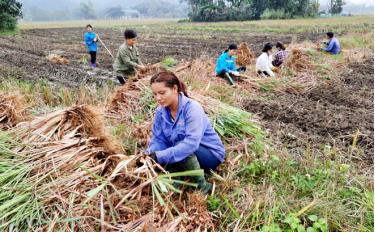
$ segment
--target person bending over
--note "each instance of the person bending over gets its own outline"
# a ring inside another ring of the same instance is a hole
[[[153,95],[159,106],[156,111],[152,128],[152,137],[148,148],[146,152],[158,163],[165,166],[167,171],[174,172],[203,169],[206,171],[214,170],[224,161],[225,151],[223,143],[211,124],[201,105],[194,100],[188,97],[185,85],[178,79],[174,73],[167,71],[163,71],[154,75],[151,79],[151,86]],[[212,188],[212,184],[206,181],[204,176],[190,177],[191,181],[197,183],[198,188],[204,193],[209,193]]]
[[[230,44],[228,48],[221,54],[217,61],[216,66],[216,75],[227,79],[230,85],[234,86],[235,84],[235,80],[237,80],[240,73],[246,71],[246,67],[242,67],[236,68],[235,61],[235,55],[238,48],[236,44]]]
[[[125,42],[120,46],[115,59],[113,66],[114,74],[122,85],[124,85],[129,76],[134,75],[136,69],[144,70],[145,68],[141,60],[138,49],[136,46],[137,40],[137,35],[135,31],[130,29],[124,31]]]
[[[277,42],[276,45],[276,49],[278,50],[274,56],[274,58],[272,62],[272,65],[276,67],[280,67],[286,59],[288,56],[288,52],[287,52],[285,47],[283,43],[279,42]]]
[[[256,70],[259,75],[264,76],[269,76],[274,77],[275,75],[273,71],[271,70],[275,67],[272,64],[272,44],[270,43],[266,43],[263,48],[262,53],[257,59],[256,62]]]

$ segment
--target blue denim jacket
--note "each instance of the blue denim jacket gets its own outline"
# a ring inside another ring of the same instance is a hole
[[[228,52],[225,52],[221,54],[217,61],[216,66],[216,74],[220,74],[224,69],[226,71],[224,72],[232,71],[236,71],[235,61],[235,57],[233,56],[229,57],[228,54]]]
[[[93,41],[96,36],[97,35],[93,32],[86,32],[84,35],[84,40],[87,46],[89,51],[97,51],[97,43]]]
[[[181,161],[198,150],[199,146],[205,146],[216,158],[222,162],[224,161],[225,151],[223,144],[220,138],[213,128],[208,118],[200,104],[180,93],[178,110],[175,121],[172,120],[171,114],[169,108],[159,106],[156,112],[152,129],[152,138],[147,153],[155,152],[159,164],[169,164]]]

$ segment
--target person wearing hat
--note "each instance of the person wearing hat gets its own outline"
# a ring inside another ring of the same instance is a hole
[[[122,85],[125,83],[129,76],[134,75],[136,69],[142,70],[146,69],[141,60],[138,49],[136,46],[137,40],[137,33],[133,30],[128,29],[124,31],[125,42],[119,48],[113,66],[114,74]]]
[[[228,48],[221,54],[217,60],[216,67],[216,75],[227,79],[230,85],[234,86],[235,84],[234,80],[237,80],[240,73],[246,71],[246,67],[242,67],[236,68],[235,61],[235,55],[238,48],[236,44],[230,44]]]

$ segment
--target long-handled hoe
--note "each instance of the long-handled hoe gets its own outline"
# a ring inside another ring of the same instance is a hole
[[[110,51],[104,43],[99,37],[98,35],[97,37],[98,39],[107,51],[110,55],[112,58],[113,60],[114,58],[114,57]]]

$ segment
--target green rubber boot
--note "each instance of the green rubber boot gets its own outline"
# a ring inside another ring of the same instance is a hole
[[[181,167],[182,171],[197,170],[201,169],[199,162],[195,154],[194,154],[183,160],[184,161],[179,162],[179,166]],[[212,188],[212,184],[206,181],[206,179],[204,175],[200,176],[193,176],[189,177],[191,182],[194,183],[195,183],[199,186],[196,187],[205,194],[209,194],[211,192]]]

